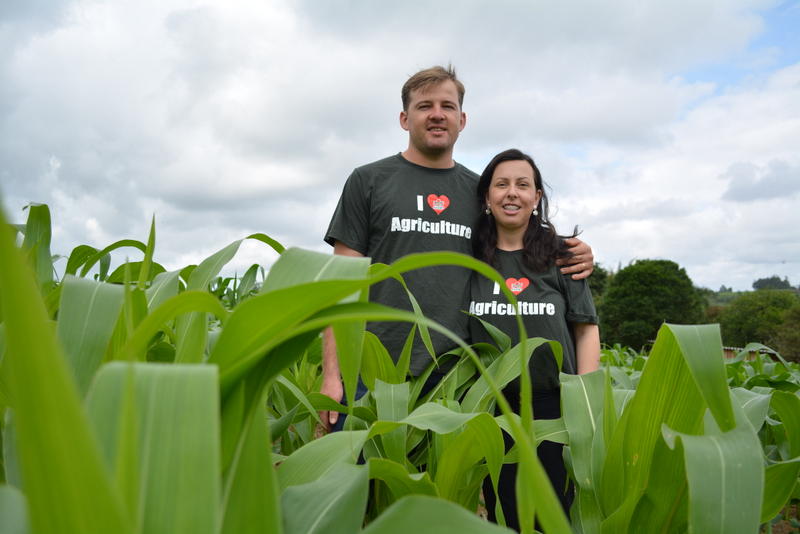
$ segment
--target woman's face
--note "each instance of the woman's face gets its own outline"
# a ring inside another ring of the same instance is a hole
[[[523,230],[527,228],[532,212],[537,206],[542,195],[541,190],[536,189],[533,168],[526,160],[513,160],[500,163],[495,170],[485,200],[495,219],[498,232],[507,231]]]

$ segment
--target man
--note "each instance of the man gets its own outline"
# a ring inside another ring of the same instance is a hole
[[[466,115],[462,110],[464,90],[453,69],[437,66],[417,72],[404,85],[401,93],[403,106],[399,119],[401,127],[409,133],[408,147],[404,152],[355,169],[345,184],[342,195],[324,239],[334,247],[334,254],[371,257],[373,261],[388,264],[405,255],[417,252],[452,251],[470,254],[472,226],[479,211],[476,189],[478,176],[453,160],[453,147],[466,123]],[[463,338],[468,338],[467,321],[464,313],[470,271],[453,265],[416,270],[405,274],[404,279],[425,314]],[[324,337],[322,393],[337,401],[343,398],[343,390],[333,334],[329,328]],[[368,324],[368,329],[376,334],[396,362],[411,327],[408,323],[376,322]],[[396,280],[388,280],[371,287],[370,301],[404,309],[411,309],[407,294]],[[592,259],[591,248],[578,240],[574,240],[572,265],[563,270],[583,279],[591,273]],[[416,376],[428,366],[432,359],[417,336],[412,351],[410,372]],[[436,355],[454,348],[454,344],[442,334],[430,332]],[[340,415],[335,412],[322,412],[323,421],[333,426]],[[442,372],[432,374],[433,382],[442,378]]]

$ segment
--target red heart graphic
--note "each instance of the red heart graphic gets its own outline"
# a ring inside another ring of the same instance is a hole
[[[430,194],[427,198],[427,202],[430,207],[438,214],[440,214],[449,206],[450,202],[449,198],[445,195],[440,195]]]
[[[523,291],[528,287],[530,283],[528,279],[523,277],[519,279],[511,278],[506,279],[506,284],[509,289],[516,295],[517,295]]]

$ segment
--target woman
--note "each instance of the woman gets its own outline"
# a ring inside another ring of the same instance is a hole
[[[548,219],[548,202],[539,170],[531,157],[514,148],[496,155],[481,175],[476,194],[485,209],[475,227],[473,238],[473,255],[497,269],[517,298],[528,336],[535,336],[557,341],[563,346],[563,373],[582,374],[598,369],[600,348],[598,322],[590,291],[585,280],[575,281],[570,276],[561,274],[555,264],[556,260],[569,256],[564,242]],[[548,343],[537,348],[529,362],[533,386],[533,409],[535,419],[560,418],[559,371]],[[514,310],[508,305],[494,282],[477,275],[472,278],[470,311],[515,339],[519,339]],[[538,454],[567,514],[572,499],[562,458],[562,445],[543,440],[538,449]],[[508,526],[519,530],[515,492],[516,464],[505,464],[502,469],[498,492]],[[472,342],[492,342],[491,338],[479,321],[471,319]],[[518,378],[503,390],[512,408],[520,407]],[[487,478],[483,488],[490,520],[494,520],[495,495]],[[505,434],[507,449],[513,441]]]

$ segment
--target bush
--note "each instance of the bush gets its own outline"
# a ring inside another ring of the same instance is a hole
[[[795,305],[784,313],[782,324],[778,327],[775,335],[776,343],[776,349],[787,359],[800,362],[800,306]]]
[[[723,310],[720,316],[721,331],[724,343],[728,345],[743,347],[749,342],[758,342],[777,349],[778,333],[784,321],[784,317],[788,310],[800,305],[800,299],[792,291],[763,289],[742,294]]]
[[[774,275],[770,277],[759,279],[753,282],[752,286],[754,290],[777,289],[794,289],[786,276],[782,281],[778,275]]]

